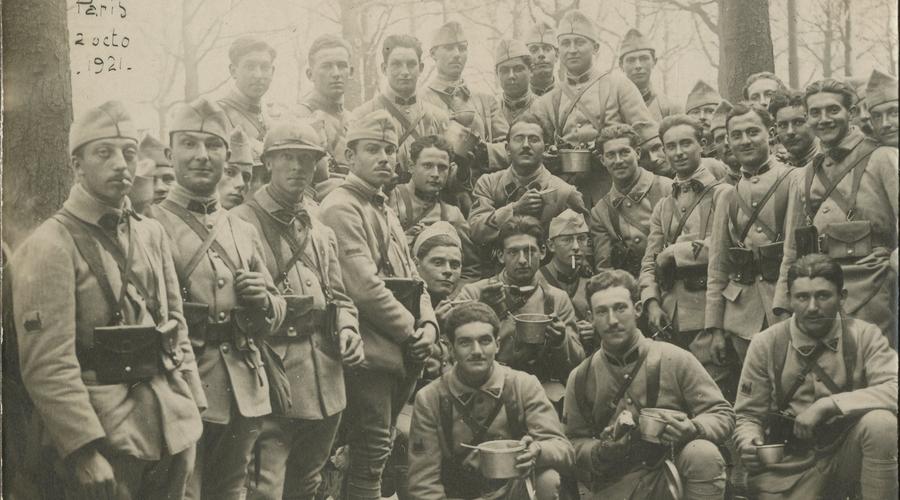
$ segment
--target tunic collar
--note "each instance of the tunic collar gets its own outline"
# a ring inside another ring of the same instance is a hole
[[[581,74],[579,75],[570,75],[567,71],[566,76],[566,83],[571,86],[574,86],[586,83],[598,75],[599,70],[596,66],[592,64],[590,68]]]
[[[637,179],[629,189],[625,192],[619,191],[614,182],[612,188],[609,192],[610,201],[615,205],[621,204],[626,197],[630,198],[633,202],[638,203],[646,196],[652,186],[655,175],[639,166],[637,168],[638,175]]]
[[[228,95],[228,99],[232,101],[241,108],[249,113],[258,114],[262,113],[262,106],[261,102],[255,102],[245,95],[234,85]]]
[[[600,352],[602,352],[603,356],[607,361],[616,366],[623,367],[636,361],[642,352],[646,351],[649,347],[647,342],[654,342],[644,337],[641,334],[635,343],[624,355],[620,357],[610,352],[603,349],[601,344]]]
[[[218,195],[215,191],[211,196],[201,196],[193,193],[181,185],[176,183],[169,193],[167,198],[177,204],[186,208],[192,205],[199,205],[207,208],[207,213],[211,213],[215,212],[218,205]]]
[[[537,86],[532,82],[531,89],[533,93],[539,96],[543,95],[551,91],[555,88],[556,81],[553,75],[547,85],[543,87]]]
[[[466,385],[460,378],[458,365],[454,366],[450,374],[448,382],[451,393],[458,399],[467,399],[472,393],[479,392],[483,393],[495,399],[499,399],[502,392],[505,380],[505,368],[495,361],[493,362],[491,376],[477,389]]]
[[[446,95],[453,96],[458,90],[462,93],[464,97],[468,97],[470,92],[463,78],[453,81],[444,78],[436,73],[427,86],[432,90]]]
[[[354,173],[350,172],[345,179],[344,183],[361,193],[368,199],[374,200],[379,198],[383,204],[387,199],[381,188],[377,188],[361,178]]]
[[[339,114],[343,112],[343,96],[337,102],[323,95],[317,90],[314,89],[307,97],[306,101],[311,104],[314,109],[321,109],[330,114]]]
[[[71,188],[69,196],[63,205],[65,209],[78,218],[86,222],[102,227],[100,222],[102,218],[107,219],[111,217],[115,220],[121,220],[123,216],[131,215],[131,206],[128,197],[124,197],[121,207],[117,208],[104,203],[90,194],[81,184],[76,184]]]
[[[865,137],[863,133],[856,127],[852,126],[846,136],[842,139],[838,145],[829,147],[824,144],[819,144],[823,153],[830,156],[835,154],[835,150],[842,150],[848,152],[855,148]]]
[[[505,175],[504,184],[513,183],[518,187],[522,187],[531,186],[538,182],[541,188],[545,188],[549,178],[552,174],[547,170],[545,166],[541,165],[531,177],[522,177],[517,174],[512,166],[508,167]]]
[[[820,341],[807,335],[800,328],[797,322],[796,315],[790,319],[790,335],[793,348],[799,352],[802,356],[806,357],[810,355],[815,347]],[[830,350],[837,352],[838,346],[840,342],[844,327],[844,320],[843,315],[839,313],[836,317],[832,328],[821,340]]]
[[[399,94],[386,82],[382,86],[381,92],[387,99],[387,100],[399,106],[410,106],[414,105],[418,102],[416,93],[414,92],[410,97],[404,97]]]
[[[535,96],[529,88],[522,97],[515,99],[510,98],[504,93],[502,97],[504,105],[509,109],[515,111],[529,107],[535,99]]]

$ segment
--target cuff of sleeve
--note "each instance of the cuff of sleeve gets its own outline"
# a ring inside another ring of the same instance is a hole
[[[423,328],[427,325],[429,324],[433,325],[437,337],[439,337],[439,333],[440,331],[437,323],[434,321],[430,319],[426,319],[421,321],[420,321],[418,325],[418,328]]]
[[[498,209],[494,212],[493,223],[498,229],[501,226],[506,222],[514,215],[513,207],[510,203],[510,205],[506,205]]]

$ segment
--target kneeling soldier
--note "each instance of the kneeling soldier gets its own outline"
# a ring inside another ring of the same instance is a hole
[[[40,417],[43,428],[64,465],[68,493],[97,499],[182,498],[194,461],[194,447],[203,430],[198,407],[205,408],[206,401],[187,334],[172,256],[163,228],[155,221],[135,215],[126,199],[136,168],[138,149],[137,132],[121,103],[110,101],[76,119],[70,130],[70,149],[77,182],[60,212],[45,222],[22,244],[13,261],[14,316],[18,337],[22,379]]]
[[[595,498],[656,499],[682,498],[679,484],[683,484],[683,499],[723,499],[725,484],[725,463],[716,446],[728,438],[734,426],[734,412],[712,379],[690,353],[671,344],[646,339],[636,325],[641,309],[636,281],[623,270],[601,271],[588,282],[587,290],[600,349],[573,371],[568,380],[565,401],[566,432],[576,450],[576,474],[579,480],[589,486]],[[654,422],[661,428],[654,434],[647,429]],[[638,433],[636,422],[643,431]]]
[[[786,279],[794,317],[757,334],[751,342],[741,377],[736,405],[737,425],[734,440],[750,476],[748,484],[757,499],[816,499],[837,487],[861,484],[863,500],[898,498],[898,470],[897,462],[898,356],[876,325],[848,317],[841,311],[847,297],[842,268],[838,263],[823,255],[811,254],[796,261],[788,268]],[[763,443],[785,445],[782,463],[760,463],[759,448]]]
[[[533,476],[537,499],[558,498],[560,484],[559,471],[569,468],[573,462],[573,448],[565,438],[556,413],[538,381],[534,377],[499,364],[494,360],[498,350],[499,321],[494,311],[482,303],[468,302],[453,309],[446,320],[444,332],[451,344],[456,363],[453,369],[418,393],[415,403],[410,434],[409,493],[415,499],[513,499],[528,498],[526,482]],[[469,448],[491,440],[518,440],[524,449],[515,457],[515,469],[521,476],[517,479],[491,479],[478,472],[479,453]]]
[[[251,201],[234,209],[233,214],[254,225],[264,240],[266,266],[287,301],[286,317],[279,330],[266,340],[266,352],[271,361],[284,366],[290,389],[284,401],[273,397],[273,415],[264,418],[260,435],[256,445],[259,475],[248,490],[248,499],[313,498],[321,481],[320,472],[328,459],[346,401],[342,362],[350,367],[363,361],[362,343],[359,334],[356,308],[344,293],[336,239],[332,231],[318,220],[317,205],[304,194],[312,181],[317,163],[326,154],[318,144],[318,135],[311,126],[304,124],[275,124],[265,139],[262,158],[271,174],[271,181],[259,190]],[[275,372],[271,363],[266,364],[271,378]]]

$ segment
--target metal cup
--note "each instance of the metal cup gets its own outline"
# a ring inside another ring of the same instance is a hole
[[[516,458],[521,452],[525,450],[525,445],[515,440],[495,440],[482,443],[478,446],[479,464],[479,470],[484,477],[490,479],[510,479],[518,477],[520,474],[516,468]]]
[[[551,323],[551,319],[547,314],[528,313],[514,316],[516,327],[517,340],[526,344],[543,344],[545,339],[546,331],[546,327]]]
[[[591,154],[590,150],[574,149],[561,149],[558,153],[560,160],[561,172],[566,173],[581,173],[590,171],[591,163]]]
[[[639,426],[642,438],[646,441],[653,443],[660,444],[659,436],[662,434],[667,424],[665,420],[657,416],[646,414],[642,414],[639,419]]]
[[[766,465],[772,465],[780,463],[784,457],[784,444],[771,444],[757,447],[757,455],[761,462]]]

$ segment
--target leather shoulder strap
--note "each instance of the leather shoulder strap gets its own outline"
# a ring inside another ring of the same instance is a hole
[[[666,245],[670,244],[676,240],[680,235],[687,221],[695,209],[712,189],[721,183],[721,181],[717,181],[705,187],[705,189],[694,200],[685,213],[683,217],[680,218],[678,224],[673,232],[667,234],[666,241]],[[672,199],[673,206],[675,201],[674,195],[674,193]],[[673,207],[673,217],[674,215],[674,205]]]
[[[784,395],[782,383],[782,376],[789,348],[790,334],[789,325],[791,320],[787,320],[776,324],[772,348],[770,354],[773,364],[775,395],[776,403],[780,410],[784,399]]]
[[[210,247],[216,251],[231,273],[235,275],[239,268],[235,264],[226,251],[216,239],[216,234],[217,224],[211,232],[193,216],[187,209],[166,198],[160,205],[175,215],[185,223],[203,242],[191,260],[196,259],[199,264],[198,254],[202,257]],[[184,273],[184,279],[187,280],[192,273],[196,265],[195,263],[193,268],[185,268]]]
[[[518,396],[518,392],[512,381],[512,377],[505,377],[503,388],[501,392],[501,397],[506,415],[508,431],[513,439],[521,439],[527,432],[527,425],[525,421],[523,409]]]
[[[746,201],[741,196],[736,186],[733,192],[734,201],[737,202],[739,208],[749,217],[747,222],[741,230],[738,241],[742,243],[749,233],[750,229],[756,222],[762,211],[768,202],[791,171],[787,170],[780,175],[757,204],[756,207],[751,210]],[[768,229],[768,237],[773,241],[778,241],[782,235],[773,233],[766,224],[763,229]],[[732,222],[736,226],[737,222],[734,218]],[[781,216],[776,212],[776,219]]]
[[[604,73],[595,77],[582,88],[578,93],[572,92],[572,90],[561,82],[559,86],[562,93],[565,93],[570,100],[571,101],[563,114],[556,132],[558,137],[561,137],[562,131],[566,124],[573,110],[579,103],[585,92],[596,84],[606,73]],[[589,113],[585,116],[594,123],[595,129],[598,124],[595,117]],[[557,110],[561,103],[557,105]],[[583,109],[581,113],[585,113]]]
[[[660,392],[661,354],[657,349],[651,349],[647,356],[646,367],[646,407],[654,409],[657,405],[659,393]]]

